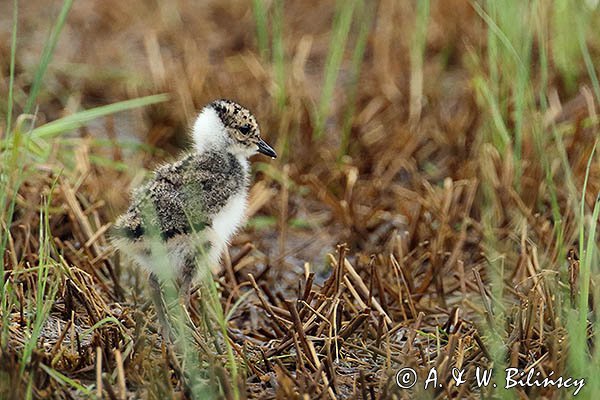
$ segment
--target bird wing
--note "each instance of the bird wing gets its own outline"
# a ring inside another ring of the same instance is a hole
[[[116,235],[134,240],[139,239],[151,232],[158,233],[165,240],[181,234],[199,232],[212,223],[213,217],[244,184],[244,175],[237,159],[214,153],[200,154],[191,154],[175,163],[166,165],[157,169],[152,179],[134,192],[132,204],[128,210],[117,222],[115,228]]]

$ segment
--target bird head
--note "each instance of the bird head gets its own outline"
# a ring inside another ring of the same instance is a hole
[[[259,152],[275,159],[278,154],[261,137],[258,124],[251,112],[244,107],[230,100],[220,99],[210,103],[202,109],[194,124],[193,131],[193,137],[197,151],[201,152],[209,150],[225,150],[239,157],[247,158]]]

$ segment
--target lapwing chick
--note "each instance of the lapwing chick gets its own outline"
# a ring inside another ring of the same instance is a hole
[[[250,178],[248,158],[258,152],[275,159],[276,153],[261,137],[259,127],[255,118],[247,109],[232,101],[223,99],[214,101],[203,108],[195,121],[192,132],[194,148],[174,163],[161,166],[147,183],[133,191],[130,205],[127,211],[116,220],[113,230],[113,241],[117,248],[127,255],[139,266],[149,271],[152,296],[156,304],[158,317],[163,329],[169,329],[161,288],[161,280],[175,278],[179,287],[179,293],[188,305],[192,281],[196,272],[196,265],[212,269],[219,264],[221,256],[232,236],[244,221]],[[158,242],[165,250],[165,257],[154,257],[153,247]]]

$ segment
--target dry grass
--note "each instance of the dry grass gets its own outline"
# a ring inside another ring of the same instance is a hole
[[[432,2],[421,70],[416,70],[411,48],[417,11],[413,4],[391,0],[366,3],[374,18],[355,95],[355,104],[351,104],[351,51],[345,54],[322,138],[313,137],[335,6],[334,1],[285,2],[283,26],[285,104],[276,105],[282,89],[275,66],[260,56],[250,1],[156,2],[106,0],[74,3],[37,102],[36,125],[94,106],[154,93],[169,92],[171,101],[100,120],[56,141],[44,162],[24,158],[24,181],[16,194],[16,209],[4,258],[4,279],[13,291],[5,296],[8,330],[0,348],[0,398],[111,398],[188,398],[184,363],[162,343],[143,274],[121,260],[109,245],[106,229],[128,202],[127,192],[143,179],[144,170],[174,157],[187,143],[187,129],[198,108],[214,98],[233,98],[254,111],[269,142],[284,156],[273,162],[256,157],[248,227],[237,236],[216,280],[223,311],[228,318],[228,339],[242,372],[237,382],[231,379],[221,337],[212,334],[199,288],[189,314],[198,327],[195,338],[207,396],[255,398],[395,399],[422,396],[457,398],[506,395],[497,389],[473,386],[474,367],[508,366],[569,375],[569,316],[578,303],[579,202],[594,141],[598,139],[598,102],[583,64],[573,67],[574,86],[553,62],[543,78],[532,60],[531,85],[544,88],[549,103],[545,110],[534,100],[517,152],[513,143],[502,149],[490,140],[491,113],[476,81],[489,75],[487,27],[470,2],[459,0]],[[60,2],[29,1],[19,3],[19,37],[15,81],[15,115],[21,113],[48,27],[48,11],[59,11]],[[429,368],[436,366],[443,388],[399,390],[395,372],[406,365],[416,368],[423,383]],[[0,16],[0,92],[8,91],[10,14]],[[588,216],[594,208],[600,188],[600,160],[592,158],[584,201]],[[522,398],[570,396],[572,389],[516,388],[509,395]],[[51,304],[29,359],[23,359],[36,322],[38,297]],[[468,384],[455,387],[451,368],[466,368]],[[48,265],[46,293],[38,291],[41,265]],[[589,40],[591,55],[599,66],[600,41]],[[48,248],[39,233],[46,214],[50,237]],[[589,342],[595,342],[595,321],[590,313]],[[355,25],[347,38],[351,46],[359,39]],[[348,121],[347,155],[341,132]],[[546,43],[533,43],[536,57]],[[599,298],[593,277],[590,292]],[[560,131],[559,141],[552,139],[553,128]],[[562,150],[571,169],[560,162]],[[511,130],[517,123],[509,117],[506,123]],[[558,232],[555,210],[561,218]]]

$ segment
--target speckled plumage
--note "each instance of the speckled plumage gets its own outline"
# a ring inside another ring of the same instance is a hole
[[[204,254],[203,264],[213,269],[231,236],[243,222],[249,183],[248,157],[258,152],[275,157],[273,149],[261,139],[258,125],[254,117],[248,110],[236,103],[228,100],[218,100],[206,106],[197,117],[192,133],[194,144],[194,151],[185,155],[176,162],[158,168],[151,179],[133,192],[131,204],[126,212],[116,220],[113,230],[114,245],[142,267],[150,271],[154,298],[158,301],[159,318],[165,323],[165,312],[162,303],[158,276],[172,276],[180,282],[181,291],[187,296],[195,271],[198,257]],[[168,265],[162,260],[155,260],[152,254],[153,239],[163,241],[167,251]]]
[[[166,165],[157,169],[152,180],[135,190],[132,203],[127,211],[118,221],[116,225],[117,233],[135,242],[142,240],[149,227],[157,230],[165,241],[181,234],[197,232],[212,224],[214,216],[225,206],[231,197],[247,189],[248,179],[247,168],[232,154],[210,151],[203,153],[191,153],[175,163]]]

